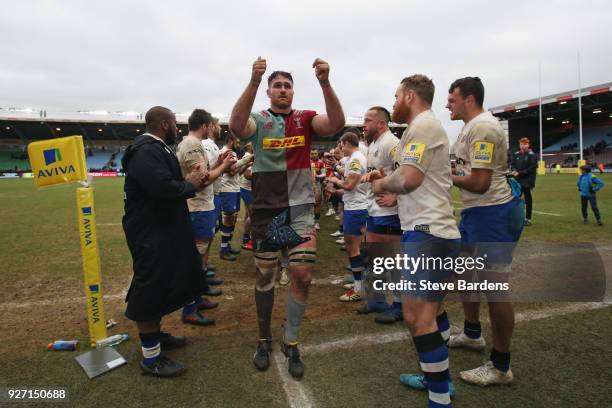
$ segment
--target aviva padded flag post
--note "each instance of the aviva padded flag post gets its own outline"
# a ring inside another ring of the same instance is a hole
[[[34,142],[28,144],[28,153],[36,185],[40,187],[87,180],[87,168],[85,159],[83,141],[81,136],[71,136],[66,137]]]
[[[77,188],[77,203],[80,240],[83,263],[84,279],[84,285],[87,301],[87,312],[90,337],[90,341],[93,347],[96,341],[107,337],[102,295],[99,252],[97,239],[93,195],[93,187]]]
[[[96,341],[107,337],[102,296],[99,253],[96,232],[93,191],[91,187],[77,188],[77,202],[79,231],[83,263],[85,293],[87,300],[87,309],[90,341],[93,347]],[[28,144],[28,154],[32,168],[35,184],[39,187],[87,181],[87,169],[83,141],[81,136],[66,137],[34,142]]]

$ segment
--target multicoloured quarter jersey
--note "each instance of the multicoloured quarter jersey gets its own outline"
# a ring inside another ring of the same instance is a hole
[[[317,182],[318,181],[317,176],[325,175],[325,163],[321,160],[317,160],[315,161],[311,160],[311,164],[312,178],[313,182]]]
[[[256,130],[250,139],[253,146],[255,158],[252,168],[253,202],[253,208],[280,208],[314,203],[314,194],[312,186],[312,174],[310,157],[312,133],[311,124],[317,112],[306,110],[293,110],[288,115],[276,114],[269,110],[250,114],[256,123]]]

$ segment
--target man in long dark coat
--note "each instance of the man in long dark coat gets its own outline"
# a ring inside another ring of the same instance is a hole
[[[177,158],[169,146],[174,144],[177,131],[175,115],[169,109],[157,106],[150,109],[145,115],[146,133],[137,137],[126,150],[122,163],[126,175],[124,188],[125,210],[123,226],[127,241],[133,260],[134,275],[126,298],[127,304],[126,316],[137,323],[142,346],[143,360],[140,364],[144,374],[162,377],[178,376],[185,371],[185,367],[161,354],[161,348],[167,349],[185,346],[185,337],[176,337],[160,331],[161,317],[182,307],[204,291],[206,277],[202,272],[202,263],[195,244],[186,199],[194,196],[196,191],[204,187],[207,173],[193,173],[183,179]]]

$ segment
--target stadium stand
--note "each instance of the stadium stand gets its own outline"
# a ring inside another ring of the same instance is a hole
[[[597,147],[597,145],[605,144],[605,146],[599,146],[604,149],[607,147],[612,146],[612,127],[604,127],[602,128],[587,128],[583,129],[583,148]],[[569,135],[558,141],[544,148],[544,153],[549,153],[563,151],[578,151],[579,147],[579,131],[574,131]]]
[[[124,148],[138,135],[144,131],[143,115],[136,112],[115,112],[95,111],[55,112],[43,110],[0,108],[0,151],[4,152],[0,157],[0,170],[15,171],[15,166],[26,171],[30,170],[29,161],[13,159],[8,151],[24,152],[28,143],[33,141],[81,134],[85,145],[87,162],[89,171],[120,171]],[[314,136],[313,146],[320,150],[328,150],[335,146],[335,141],[344,133],[344,129],[331,138]],[[177,126],[179,130],[179,138],[188,132],[186,121],[189,113],[177,113]],[[348,117],[346,127],[362,128],[363,119],[359,117]],[[229,132],[227,125],[228,115],[219,115],[223,135]],[[398,138],[404,130],[405,125],[392,125],[391,130]],[[9,150],[8,145],[13,146]]]
[[[573,90],[542,97],[542,132],[544,160],[547,166],[559,164],[564,167],[576,167],[581,153],[586,163],[601,164],[608,168],[612,168],[612,82],[583,88],[579,91]],[[507,121],[510,151],[515,151],[518,147],[518,138],[528,137],[535,153],[540,153],[539,132],[539,112],[540,108],[539,97],[491,108],[491,112],[502,121]],[[579,130],[580,116],[578,110],[579,95],[581,100],[583,151],[580,152]]]
[[[18,150],[0,150],[0,171],[15,171],[26,170],[30,169],[30,164],[26,153],[22,151]]]

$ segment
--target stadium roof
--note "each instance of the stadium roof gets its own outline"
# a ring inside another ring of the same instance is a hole
[[[539,109],[539,98],[532,98],[534,99],[525,100],[491,108],[489,110],[496,116],[508,120],[537,116]],[[582,88],[580,94],[582,98],[582,104],[583,110],[593,108],[594,111],[606,105],[612,105],[612,82],[608,82],[603,84]],[[579,95],[578,89],[567,91],[552,95],[542,96],[542,110],[548,114],[572,110],[577,110],[577,102]]]
[[[120,124],[144,124],[144,113],[132,111],[121,112],[93,111],[55,112],[42,109],[22,108],[4,108],[0,107],[0,120],[4,121],[21,122],[29,122],[34,121],[47,122],[78,123],[97,123]],[[363,124],[363,117],[358,117],[346,116],[346,127],[361,127]],[[191,112],[182,113],[180,112],[175,112],[178,124],[187,124],[187,119]],[[221,125],[227,125],[229,120],[229,115],[220,113],[213,113],[213,115],[219,119]],[[400,127],[405,125],[390,124],[391,127]]]

